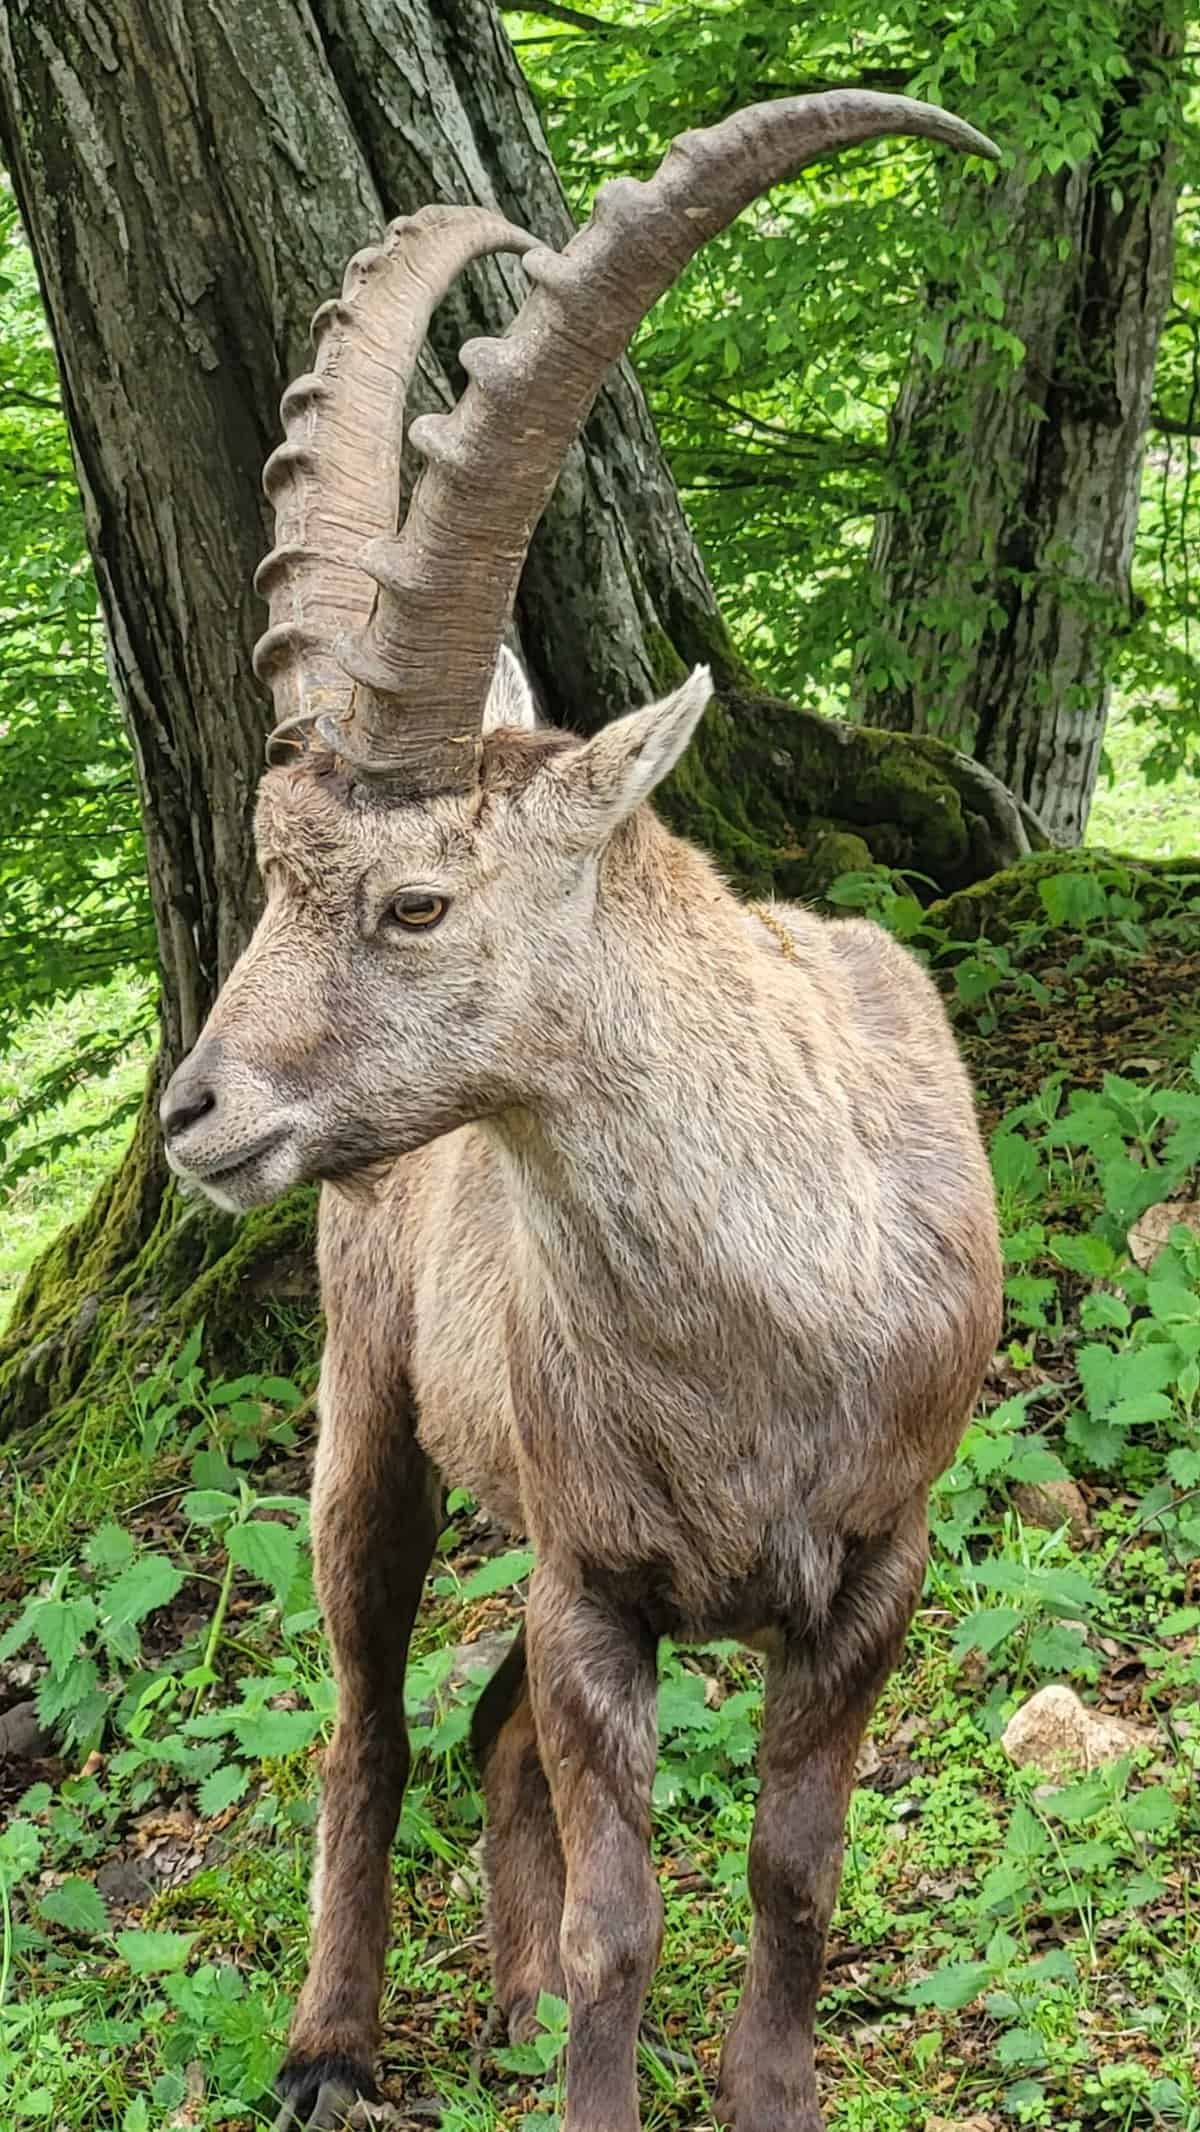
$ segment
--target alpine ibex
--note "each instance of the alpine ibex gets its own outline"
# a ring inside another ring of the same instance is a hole
[[[689,257],[757,195],[828,149],[900,132],[991,155],[991,144],[945,112],[903,99],[841,91],[761,105],[678,140],[650,182],[614,181],[561,256],[488,211],[433,207],[399,223],[349,267],[343,297],[320,312],[317,366],[284,395],[286,438],[265,472],[278,538],[259,575],[272,623],[255,656],[279,715],[256,815],[265,915],[161,1105],[171,1164],[228,1209],[248,1209],[303,1179],[323,1179],[319,1255],[327,1324],[312,1529],[340,1699],[324,1777],[311,1958],[280,2080],[283,2124],[331,2125],[370,2086],[388,1917],[387,1858],[409,1762],[402,1697],[407,1644],[438,1528],[441,1483],[465,1486],[536,1548],[524,1633],[479,1702],[473,1731],[487,1798],[489,1915],[498,2008],[519,2034],[544,1989],[569,1999],[568,2132],[637,2132],[635,2053],[644,1992],[660,1946],[661,1902],[648,1851],[658,1640],[741,1637],[766,1655],[767,1695],[750,1878],[755,1917],[744,1996],[724,2051],[717,2111],[740,2132],[818,2132],[812,2024],[857,1746],[923,1582],[927,1488],[951,1457],[997,1335],[999,1279],[993,1200],[966,1079],[934,989],[910,956],[869,923],[742,908],[706,861],[642,804],[681,756],[711,694],[707,671],[585,741],[538,726],[519,666],[501,646],[529,538],[608,367]],[[463,348],[468,385],[456,410],[411,425],[424,467],[402,532],[394,532],[405,389],[435,303],[468,259],[499,248],[521,251],[533,288],[507,335]]]

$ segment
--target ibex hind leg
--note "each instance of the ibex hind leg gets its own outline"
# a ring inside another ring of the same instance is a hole
[[[439,1525],[435,1477],[413,1434],[413,1411],[406,1383],[379,1355],[341,1359],[329,1350],[322,1385],[323,1425],[312,1496],[315,1576],[332,1648],[338,1693],[337,1723],[325,1765],[312,1901],[313,1929],[308,1972],[290,2028],[288,2056],[276,2081],[276,2132],[331,2132],[359,2099],[375,2099],[372,2065],[378,2042],[378,2010],[389,1921],[389,1853],[408,1773],[409,1751],[404,1712],[404,1680],[409,1639]]]
[[[534,1714],[563,1851],[566,1881],[560,1951],[570,2013],[563,2132],[638,2132],[636,2056],[643,2001],[661,1942],[662,1902],[649,1854],[650,1804],[656,1757],[656,1640],[639,1614],[592,1590],[570,1565],[559,1572],[542,1562],[533,1574],[527,1616],[530,1677]]]
[[[548,1785],[540,1757],[527,1676],[523,1630],[478,1699],[470,1738],[484,1786],[487,1814],[485,1845],[488,1923],[491,1945],[496,2015],[512,2041],[525,2041],[536,2028],[536,2009],[541,1992],[563,1996],[564,1982],[559,1951],[564,1889],[563,1858]]]
[[[716,2109],[717,2120],[737,2132],[823,2132],[814,2064],[814,2024],[828,1929],[841,1875],[845,1821],[859,1745],[879,1693],[896,1663],[921,1587],[925,1557],[925,1509],[923,1501],[893,1534],[854,1547],[818,1647],[802,1642],[770,1659],[760,1764],[760,1792],[749,1856],[749,1880],[755,1919],[743,1996],[723,2051]]]

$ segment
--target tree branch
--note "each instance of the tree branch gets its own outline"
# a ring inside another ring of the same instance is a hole
[[[63,412],[60,402],[55,399],[32,393],[0,380],[0,400],[14,401],[26,406],[42,409],[55,414],[61,417]]]
[[[1149,424],[1151,430],[1161,435],[1191,438],[1200,438],[1200,420],[1187,418],[1172,417],[1160,408],[1152,407]]]
[[[525,0],[500,0],[500,13],[524,13],[546,18],[608,37],[636,38],[638,33],[635,29],[603,20],[568,6],[555,4],[555,0],[536,0],[536,4],[525,4]]]

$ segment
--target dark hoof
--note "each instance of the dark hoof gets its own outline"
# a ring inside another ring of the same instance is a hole
[[[368,2068],[343,2054],[329,2053],[312,2059],[287,2059],[275,2080],[275,2097],[279,2107],[272,2132],[341,2132],[359,2101],[378,2102],[378,2092]]]

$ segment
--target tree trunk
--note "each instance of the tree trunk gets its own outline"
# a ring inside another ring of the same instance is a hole
[[[0,136],[38,265],[55,344],[118,692],[136,758],[162,975],[162,1072],[184,1056],[249,932],[257,906],[250,823],[269,711],[249,659],[265,615],[250,586],[271,537],[259,471],[279,436],[279,391],[305,364],[312,311],[339,286],[345,261],[393,216],[437,197],[493,203],[555,243],[572,223],[529,96],[489,0],[10,0],[0,15]],[[677,823],[703,836],[744,885],[793,891],[873,853],[955,887],[1027,848],[1017,809],[993,781],[937,744],[838,728],[757,693],[731,647],[633,374],[623,365],[603,394],[533,545],[517,608],[523,650],[550,712],[584,729],[660,689],[697,658],[711,662],[724,692],[668,802]],[[0,1429],[62,1404],[133,1329],[162,1340],[202,1306],[192,1286],[168,1288],[157,1272],[181,1225],[153,1123],[153,1084],[124,1178],[31,1274],[0,1350]],[[411,397],[416,410],[447,404],[464,336],[501,329],[521,293],[520,269],[498,259],[471,269],[443,307]],[[229,1243],[228,1224],[193,1207],[183,1270],[207,1278]]]
[[[995,332],[971,320],[950,329],[943,346],[915,354],[892,421],[893,505],[878,521],[871,557],[876,628],[863,645],[854,679],[862,716],[875,725],[940,736],[974,755],[1035,810],[1056,842],[1077,844],[1086,824],[1109,704],[1114,649],[1131,613],[1130,568],[1157,345],[1170,294],[1176,179],[1170,142],[1180,38],[1157,7],[1132,9],[1127,78],[1114,85],[1095,155],[1078,167],[1029,179],[1019,167],[1004,174],[986,203]],[[960,194],[953,220],[982,234],[979,180],[950,178]],[[1025,352],[1013,369],[1004,336],[1016,335]],[[1148,140],[1153,153],[1140,165],[1124,152]]]

